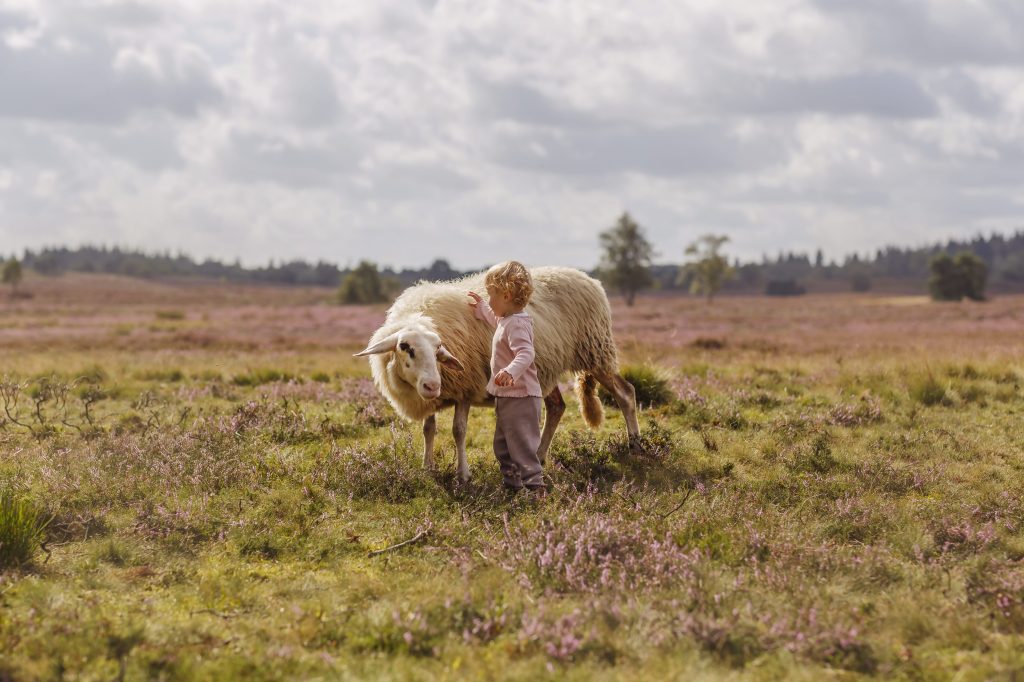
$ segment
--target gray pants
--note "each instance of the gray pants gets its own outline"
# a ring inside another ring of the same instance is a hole
[[[524,486],[532,488],[543,486],[542,469],[537,453],[540,442],[540,420],[542,399],[538,397],[496,397],[495,403],[496,415],[496,424],[493,447],[506,486],[518,489]]]

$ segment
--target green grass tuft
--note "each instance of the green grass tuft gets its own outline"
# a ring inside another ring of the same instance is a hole
[[[648,407],[654,407],[671,403],[675,397],[662,370],[646,365],[629,365],[621,369],[621,375],[634,386],[636,393],[636,401],[639,406]],[[604,404],[610,406],[617,406],[613,396],[602,387],[599,391],[599,397]]]
[[[908,388],[910,396],[913,400],[926,406],[933,406],[944,402],[947,398],[947,389],[935,377],[930,371],[926,374],[921,376],[914,377],[910,380]]]
[[[10,484],[4,484],[0,489],[0,568],[20,567],[30,562],[41,544],[47,523],[40,509],[28,499],[18,494]]]

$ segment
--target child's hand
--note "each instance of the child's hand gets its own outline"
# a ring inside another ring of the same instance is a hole
[[[494,379],[497,386],[505,387],[506,386],[512,386],[515,380],[510,373],[505,370],[501,370],[496,374]]]
[[[482,302],[482,297],[477,293],[472,291],[468,291],[467,295],[473,299],[473,301],[468,303],[470,307],[475,309],[478,303]]]

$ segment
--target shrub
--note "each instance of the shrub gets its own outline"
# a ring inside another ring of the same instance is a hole
[[[863,273],[857,273],[851,277],[851,290],[855,292],[868,292],[871,288],[871,280],[869,276]]]
[[[29,500],[17,494],[12,486],[5,484],[0,490],[0,568],[18,567],[28,563],[41,545],[43,533],[47,523],[42,517],[42,512]]]
[[[954,258],[944,252],[933,257],[929,265],[930,275],[928,283],[929,291],[933,299],[939,301],[959,301],[965,297],[974,300],[983,300],[988,273],[988,268],[984,261],[970,252],[962,252]]]
[[[767,283],[765,290],[765,294],[769,296],[798,296],[806,293],[806,288],[798,283],[796,280],[788,279],[783,280],[772,280]]]
[[[621,375],[635,388],[637,405],[652,407],[670,403],[674,397],[668,381],[659,370],[646,365],[634,365],[625,367],[621,371]],[[618,405],[611,394],[602,387],[599,391],[599,397],[604,404],[610,406]]]
[[[720,350],[725,348],[727,344],[725,340],[713,337],[698,337],[690,344],[692,347],[704,350]]]
[[[361,261],[357,267],[346,275],[339,288],[336,296],[339,303],[344,304],[366,304],[386,302],[392,298],[397,284],[390,279],[381,277],[376,264],[368,261]]]

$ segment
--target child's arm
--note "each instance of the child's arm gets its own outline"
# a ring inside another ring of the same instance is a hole
[[[497,324],[497,319],[488,303],[482,299],[479,295],[474,292],[470,291],[466,293],[473,299],[473,302],[469,303],[470,307],[474,309],[474,314],[476,318],[487,322],[494,328]]]
[[[513,385],[521,377],[534,361],[535,355],[532,330],[529,324],[516,323],[508,326],[508,332],[509,345],[514,355],[513,360],[502,371],[506,372],[511,376]]]

